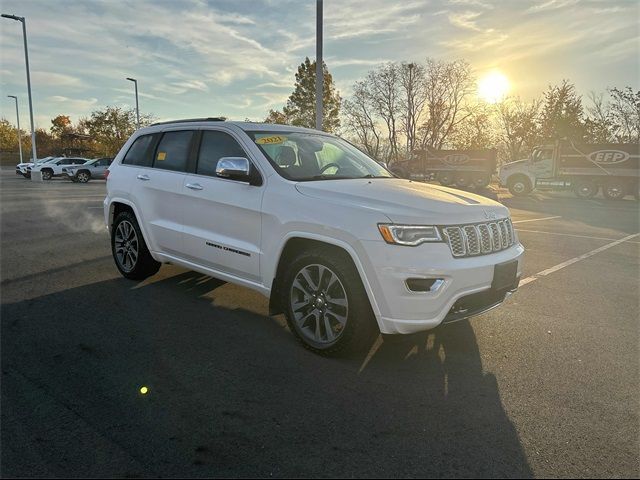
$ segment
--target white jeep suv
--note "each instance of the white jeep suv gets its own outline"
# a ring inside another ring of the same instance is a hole
[[[324,355],[370,343],[373,334],[405,334],[433,328],[441,324],[474,316],[498,305],[518,287],[523,249],[514,231],[506,207],[478,195],[394,177],[390,172],[346,141],[324,132],[288,126],[235,122],[213,118],[160,123],[138,130],[125,144],[108,170],[104,212],[116,266],[125,277],[140,280],[156,273],[162,263],[168,262],[256,290],[270,299],[270,314],[285,313],[290,329],[307,348]]]

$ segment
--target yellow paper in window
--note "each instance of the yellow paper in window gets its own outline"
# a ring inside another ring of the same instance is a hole
[[[158,152],[157,156],[157,160],[161,161],[166,159],[166,152]]]
[[[256,145],[257,144],[278,144],[283,143],[286,139],[285,137],[281,136],[269,136],[267,137],[262,137],[255,140]]]

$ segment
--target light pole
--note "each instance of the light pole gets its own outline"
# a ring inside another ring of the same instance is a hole
[[[134,82],[135,88],[136,108],[136,112],[137,124],[136,128],[139,129],[140,127],[139,108],[138,97],[138,93],[137,80],[133,78],[128,77],[125,79]]]
[[[23,163],[23,159],[21,143],[21,135],[19,119],[18,101],[17,96],[11,95],[6,96],[9,98],[13,98],[15,101],[17,124],[18,143],[19,147],[20,163]]]
[[[317,14],[316,37],[316,130],[323,130],[323,60],[322,56],[323,30],[323,0],[317,0]]]
[[[28,94],[30,116],[32,151],[32,159],[35,164],[37,160],[36,143],[36,135],[34,125],[34,119],[32,103],[32,99],[29,64],[27,43],[26,24],[25,18],[14,15],[2,14],[2,17],[22,22],[25,58]]]

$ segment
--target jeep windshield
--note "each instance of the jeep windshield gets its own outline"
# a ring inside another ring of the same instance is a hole
[[[248,134],[264,154],[279,174],[290,180],[299,181],[330,180],[362,178],[393,178],[392,174],[382,166],[349,143],[339,138],[326,135],[303,132],[271,131],[249,131]]]

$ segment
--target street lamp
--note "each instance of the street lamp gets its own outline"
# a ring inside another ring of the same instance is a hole
[[[138,97],[138,93],[137,80],[133,78],[128,77],[125,79],[134,82],[135,88],[136,108],[137,125],[137,129],[141,128],[140,127],[139,108]]]
[[[36,135],[34,125],[34,119],[32,103],[32,99],[29,64],[27,43],[26,24],[25,18],[14,15],[2,14],[1,17],[11,19],[22,23],[25,58],[28,93],[30,117],[32,147],[32,159],[35,164],[37,160],[36,143]]]
[[[322,55],[323,31],[323,0],[317,0],[317,7],[316,18],[317,22],[316,29],[316,130],[322,130],[323,118],[323,60]]]
[[[17,124],[18,143],[19,147],[20,163],[23,163],[23,159],[21,143],[21,135],[19,119],[18,101],[17,96],[11,95],[6,96],[9,98],[13,98],[15,101]]]

